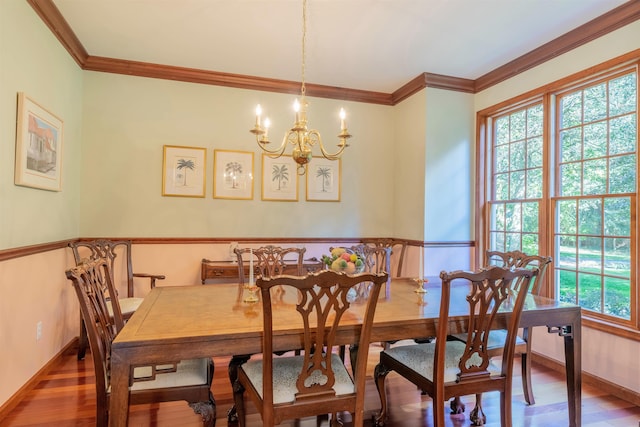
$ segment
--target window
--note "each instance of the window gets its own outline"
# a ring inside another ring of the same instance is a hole
[[[549,85],[545,92],[535,94],[535,98],[519,99],[479,114],[480,138],[478,152],[483,155],[477,178],[485,185],[479,200],[479,248],[503,251],[520,250],[526,253],[552,255],[554,273],[548,293],[562,301],[580,304],[588,317],[639,330],[635,289],[638,261],[636,229],[638,205],[637,198],[637,135],[638,73],[635,65],[594,76],[580,75],[580,81]]]

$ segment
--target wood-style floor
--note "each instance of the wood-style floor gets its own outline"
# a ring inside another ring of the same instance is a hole
[[[0,422],[0,427],[17,426],[48,426],[55,427],[78,426],[93,426],[95,422],[95,387],[93,369],[90,353],[84,361],[77,361],[75,354],[64,355],[60,364],[54,367],[12,412]],[[523,399],[520,377],[514,378],[513,414],[514,426],[541,427],[568,426],[568,416],[566,398],[566,388],[563,376],[551,370],[534,365],[533,383],[536,404],[528,407]],[[432,404],[430,398],[422,395],[414,386],[393,372],[387,377],[390,408],[388,427],[432,427]],[[640,418],[640,408],[610,395],[603,394],[596,388],[583,386],[582,424],[587,427],[638,427]],[[129,426],[197,427],[202,425],[199,419],[183,401],[135,406],[130,409]],[[217,427],[227,426],[226,412],[232,404],[232,396],[227,374],[228,358],[216,358],[213,392],[217,402]],[[485,411],[488,419],[487,426],[499,426],[499,399],[497,393],[489,393],[483,398]],[[466,415],[448,415],[445,427],[469,426],[467,415],[475,400],[471,395],[463,398],[467,408]],[[380,409],[379,398],[374,384],[370,379],[367,383],[366,412],[372,415]],[[328,426],[328,421],[314,418],[285,422],[281,426],[311,427]],[[250,427],[257,427],[263,425],[252,404],[248,402],[249,414],[247,418]],[[369,358],[369,373],[377,363],[379,346],[372,346]],[[345,426],[351,426],[349,414],[345,414]],[[513,372],[519,373],[520,367],[517,363]],[[365,425],[372,426],[370,419]]]

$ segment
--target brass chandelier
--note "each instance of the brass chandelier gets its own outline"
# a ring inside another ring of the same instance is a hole
[[[346,141],[351,137],[347,129],[345,119],[346,115],[344,109],[340,109],[341,129],[338,135],[339,142],[335,153],[329,153],[324,146],[319,131],[307,128],[307,110],[308,104],[305,97],[306,90],[305,83],[305,75],[307,16],[307,1],[303,0],[302,60],[301,87],[300,102],[297,98],[294,103],[295,119],[293,127],[287,130],[279,147],[272,149],[268,148],[269,143],[268,132],[270,125],[270,120],[266,117],[263,124],[261,120],[262,110],[260,104],[256,108],[256,122],[254,128],[249,131],[256,136],[256,141],[261,149],[266,152],[269,157],[274,158],[281,157],[284,153],[288,143],[294,146],[291,156],[298,165],[297,173],[303,176],[306,172],[306,166],[312,159],[312,147],[317,143],[323,156],[329,160],[336,160],[341,156],[345,148],[349,146]]]

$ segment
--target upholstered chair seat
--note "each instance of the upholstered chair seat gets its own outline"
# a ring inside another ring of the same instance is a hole
[[[174,365],[159,365],[154,368],[158,371],[154,377],[152,366],[135,367],[133,374],[133,384],[130,388],[131,391],[148,390],[179,387],[192,386],[207,384],[209,380],[208,376],[209,374],[208,370],[211,362],[209,358],[183,360]],[[167,372],[162,372],[162,370],[167,370]],[[153,378],[148,380],[146,378]]]

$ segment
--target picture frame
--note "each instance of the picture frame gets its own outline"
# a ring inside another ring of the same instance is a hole
[[[306,201],[327,201],[336,202],[340,201],[341,195],[341,159],[333,160],[328,160],[322,157],[314,157],[311,162],[307,165],[306,180]]]
[[[273,158],[263,152],[262,157],[262,190],[261,199],[267,201],[298,201],[298,183],[297,164],[290,155],[283,155],[277,158]]]
[[[213,197],[223,199],[253,200],[253,169],[254,153],[245,151],[219,150],[214,150],[214,186]]]
[[[206,148],[168,145],[163,145],[163,166],[162,189],[162,196],[189,197],[204,198],[206,194]]]
[[[58,192],[62,191],[61,178],[62,174],[63,140],[63,120],[37,103],[23,92],[19,92],[18,95],[14,183],[17,185]]]

